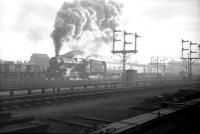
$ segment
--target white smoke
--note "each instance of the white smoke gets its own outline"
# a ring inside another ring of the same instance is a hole
[[[112,37],[111,30],[119,25],[119,17],[121,13],[121,11],[122,5],[117,3],[113,1],[97,0],[85,0],[79,1],[75,1],[71,3],[68,2],[64,2],[60,10],[58,11],[55,22],[54,29],[51,35],[54,41],[56,55],[58,55],[63,43],[66,41],[67,43],[75,40],[75,42],[79,42],[86,39],[91,40],[97,44],[96,46],[101,46],[101,43],[104,42],[108,43],[108,42],[112,41]],[[75,44],[79,44],[77,43],[70,43],[75,45],[74,47],[80,47]]]

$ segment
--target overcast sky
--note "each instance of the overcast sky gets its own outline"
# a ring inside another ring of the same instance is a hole
[[[138,39],[138,53],[131,57],[141,62],[145,59],[149,61],[151,56],[168,56],[178,58],[181,53],[181,39],[190,40],[194,42],[200,43],[200,0],[120,0],[124,5],[121,17],[121,26],[131,32],[136,32],[143,37]],[[47,53],[50,57],[55,55],[53,42],[50,36],[52,32],[57,11],[59,10],[64,0],[0,0],[0,59],[9,60],[28,60],[32,53]],[[61,50],[61,52],[68,51],[66,50]]]

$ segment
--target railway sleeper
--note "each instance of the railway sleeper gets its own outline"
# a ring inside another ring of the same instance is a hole
[[[17,124],[26,122],[31,121],[33,121],[34,118],[32,117],[22,117],[16,116],[18,117],[13,117],[6,119],[0,120],[0,126],[3,127],[9,125]]]
[[[36,121],[29,121],[27,122],[16,124],[5,126],[0,128],[0,133],[28,133],[32,132],[30,133],[42,132],[46,132],[47,130],[48,124],[44,122]]]
[[[93,121],[105,123],[111,123],[111,121],[104,119],[96,117],[92,117],[84,116],[77,115],[73,117],[80,119]]]
[[[50,120],[58,122],[69,125],[76,126],[80,126],[86,128],[84,127],[89,128],[93,128],[96,126],[89,124],[83,123],[71,121],[68,121],[57,118],[49,118]]]

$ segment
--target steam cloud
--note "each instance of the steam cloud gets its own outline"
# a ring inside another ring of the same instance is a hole
[[[97,0],[87,0],[77,1],[77,0],[72,3],[64,2],[61,8],[58,12],[56,18],[54,26],[54,29],[51,35],[53,39],[55,47],[55,51],[56,55],[58,55],[64,41],[68,42],[74,40],[80,40],[83,36],[85,34],[89,32],[97,33],[101,33],[97,35],[95,35],[94,41],[99,41],[108,42],[112,40],[110,31],[117,26],[118,26],[119,22],[119,16],[121,12],[122,5],[113,1]]]

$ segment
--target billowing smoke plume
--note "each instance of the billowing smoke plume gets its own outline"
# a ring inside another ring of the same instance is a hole
[[[109,32],[110,29],[110,31],[117,26],[118,26],[119,20],[119,16],[121,12],[122,5],[117,3],[113,1],[99,0],[83,0],[77,1],[77,0],[72,3],[64,2],[61,8],[57,14],[54,26],[54,29],[51,35],[53,39],[55,46],[55,51],[56,55],[58,55],[64,41],[68,42],[74,40],[80,40],[83,36],[86,33],[91,32],[96,33],[100,33],[97,35],[95,35],[94,41],[102,41],[107,42],[111,41],[111,32]]]

